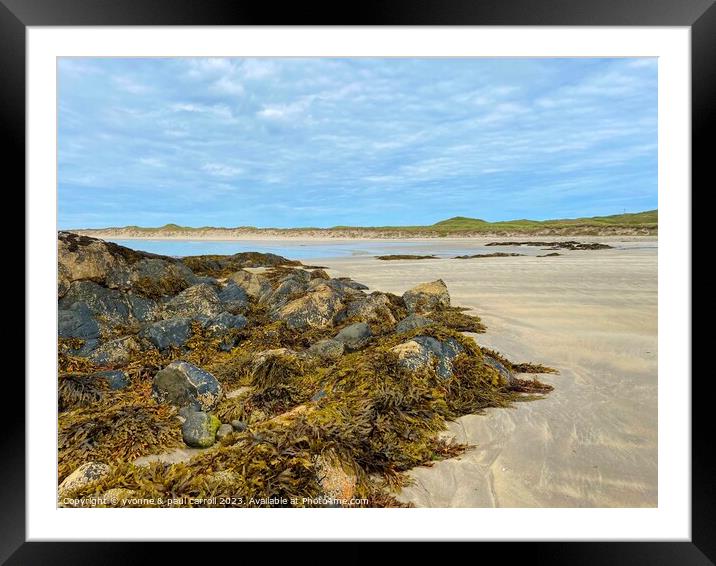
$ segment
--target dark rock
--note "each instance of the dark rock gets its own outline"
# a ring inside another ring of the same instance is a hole
[[[213,375],[185,361],[174,361],[154,375],[153,392],[159,403],[170,403],[179,407],[190,405],[205,411],[215,408],[222,396],[222,387]]]
[[[358,322],[342,329],[333,339],[343,344],[350,351],[359,349],[366,345],[372,335],[370,327],[366,322]]]
[[[485,363],[497,371],[503,381],[508,385],[514,385],[516,382],[516,378],[513,372],[496,359],[485,354],[483,358]]]
[[[215,289],[210,285],[204,283],[192,286],[183,291],[169,301],[164,306],[164,312],[167,317],[197,318],[201,316],[212,318],[218,316],[223,310],[223,306]]]
[[[86,340],[98,339],[100,335],[100,329],[98,323],[93,317],[91,311],[85,303],[74,303],[70,308],[58,310],[58,334],[60,337],[75,338],[80,338]]]
[[[108,370],[95,373],[94,376],[105,380],[111,389],[116,390],[122,389],[131,384],[128,374],[121,370]]]
[[[322,269],[315,269],[310,272],[310,279],[314,280],[315,279],[319,279],[326,280],[330,279],[330,277],[326,271]]]
[[[308,355],[326,359],[336,359],[343,355],[345,347],[343,343],[333,339],[328,339],[326,340],[322,340],[314,344],[306,351]]]
[[[85,303],[96,319],[101,321],[109,327],[114,327],[118,325],[125,325],[154,320],[156,316],[157,307],[156,302],[148,298],[122,292],[115,289],[109,289],[91,281],[75,281],[69,287],[63,298],[59,302],[59,309],[69,309],[73,303]]]
[[[224,312],[208,321],[204,326],[209,330],[211,337],[221,337],[222,341],[219,348],[224,351],[229,351],[239,343],[241,337],[234,333],[228,333],[229,330],[246,328],[248,321],[243,315],[234,315],[227,312]]]
[[[182,425],[182,434],[184,442],[190,447],[201,448],[207,448],[211,446],[215,443],[217,432],[221,424],[219,420],[216,416],[202,412],[193,412],[188,414],[185,421]]]
[[[128,363],[133,355],[141,351],[141,345],[135,336],[125,336],[104,343],[94,350],[89,357],[92,362],[99,365],[122,365]]]
[[[144,258],[133,265],[127,270],[109,274],[107,280],[107,286],[122,289],[132,289],[143,295],[154,298],[174,295],[195,284],[197,279],[190,269],[177,260],[161,257]]]
[[[404,293],[403,299],[409,312],[419,313],[431,311],[435,309],[449,307],[450,305],[450,296],[447,287],[441,278],[435,281],[420,284]]]
[[[291,277],[285,279],[272,291],[261,297],[261,302],[274,309],[279,308],[294,299],[305,293],[309,282],[300,281]]]
[[[234,430],[238,432],[242,432],[246,430],[247,430],[248,426],[245,422],[237,419],[231,421],[231,425]]]
[[[161,350],[167,349],[171,346],[180,347],[184,345],[189,338],[191,333],[190,318],[174,318],[172,319],[164,320],[153,323],[143,329],[138,335],[149,340],[158,348]]]
[[[431,325],[435,322],[428,318],[415,314],[411,314],[405,318],[398,323],[396,327],[396,332],[401,333]]]
[[[219,292],[218,296],[225,310],[233,314],[239,314],[243,313],[248,309],[249,303],[249,299],[245,290],[234,282],[230,280],[225,287]]]

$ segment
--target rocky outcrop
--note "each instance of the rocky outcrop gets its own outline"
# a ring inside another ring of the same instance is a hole
[[[248,309],[249,303],[248,295],[245,290],[233,281],[229,281],[223,289],[219,292],[218,296],[223,306],[224,310],[232,314],[242,314]]]
[[[79,338],[85,340],[91,340],[99,338],[100,334],[100,329],[98,324],[87,305],[83,303],[74,303],[70,308],[58,310],[58,333],[59,337],[68,338]]]
[[[383,293],[377,292],[370,295],[358,298],[349,303],[343,316],[348,319],[358,319],[369,323],[378,322],[382,324],[392,325],[396,322],[390,307],[391,302],[388,296]]]
[[[450,307],[450,296],[447,287],[441,278],[435,281],[420,284],[405,292],[402,297],[409,312],[414,313],[422,313],[429,312],[435,309]]]
[[[335,359],[339,358],[343,355],[345,348],[343,343],[334,339],[326,339],[317,342],[309,347],[306,351],[306,355],[326,359]]]
[[[185,361],[174,361],[156,374],[153,383],[153,394],[159,403],[169,403],[181,407],[189,406],[202,411],[209,411],[215,408],[222,396],[222,387],[213,375]]]
[[[98,365],[120,365],[128,363],[134,355],[141,351],[141,345],[138,339],[134,336],[126,336],[103,343],[99,346],[89,355],[89,359],[94,363]]]

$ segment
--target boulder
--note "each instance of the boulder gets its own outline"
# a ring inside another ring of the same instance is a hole
[[[188,446],[196,448],[207,448],[215,444],[217,432],[222,423],[219,420],[216,416],[202,412],[192,412],[187,417],[185,421],[182,425],[182,436],[184,441]]]
[[[342,343],[349,351],[358,350],[367,344],[372,335],[370,327],[366,322],[359,322],[343,328],[332,340]]]
[[[343,355],[345,347],[343,343],[333,339],[326,339],[317,342],[311,346],[306,350],[306,354],[324,359],[335,359],[339,358]]]
[[[232,314],[239,314],[243,313],[248,309],[249,303],[249,299],[245,290],[233,281],[229,281],[223,289],[217,294],[225,310]]]
[[[397,345],[390,350],[398,356],[399,364],[410,370],[416,370],[424,368],[435,362],[436,374],[445,379],[452,377],[452,365],[455,358],[466,350],[456,339],[451,338],[441,341],[429,336],[418,336],[407,342]]]
[[[224,309],[221,301],[214,287],[205,283],[189,287],[167,302],[164,306],[164,313],[167,318],[179,317],[190,318],[208,317],[210,318],[218,316]]]
[[[191,334],[191,320],[188,318],[174,318],[170,319],[158,321],[147,326],[139,334],[140,337],[145,338],[152,342],[158,349],[164,350],[172,346],[177,347],[183,346],[189,338]]]
[[[322,269],[315,269],[310,272],[310,278],[311,280],[318,279],[326,280],[330,279],[330,277],[326,271]]]
[[[229,335],[228,331],[231,330],[245,328],[248,324],[248,320],[242,315],[234,315],[227,312],[224,312],[205,323],[205,328],[208,329],[210,336],[222,338],[220,349],[224,351],[229,351],[237,345],[241,338],[234,333]]]
[[[305,293],[308,283],[300,281],[291,277],[285,279],[272,291],[261,297],[261,302],[274,309],[279,308],[294,299]]]
[[[240,270],[229,276],[229,280],[243,289],[249,297],[257,300],[272,291],[272,287],[268,279],[260,275],[243,270]]]
[[[348,319],[357,319],[368,322],[378,322],[390,325],[395,324],[395,319],[390,308],[390,299],[383,293],[376,292],[368,296],[361,297],[349,303],[345,311],[342,316]]]
[[[108,370],[95,373],[93,377],[104,379],[112,390],[118,390],[127,387],[131,382],[129,376],[125,371],[119,370]]]
[[[322,328],[332,325],[335,316],[343,309],[343,304],[338,293],[326,285],[320,285],[301,297],[291,301],[273,313],[274,319],[284,320],[287,326],[292,329],[303,330],[309,328]]]
[[[98,347],[89,355],[89,359],[94,363],[98,365],[123,365],[129,362],[133,355],[138,354],[141,350],[141,346],[138,339],[134,336],[126,336],[105,342]]]
[[[396,327],[396,332],[401,333],[428,326],[435,323],[431,319],[415,314],[410,314],[405,318],[398,323]]]
[[[145,322],[155,320],[157,312],[156,302],[149,298],[127,293],[114,289],[109,289],[91,281],[76,281],[71,283],[66,293],[59,302],[59,309],[67,309],[76,303],[85,303],[96,319],[110,327],[133,324],[137,322]]]
[[[58,336],[69,338],[80,338],[84,340],[91,340],[99,338],[100,334],[100,329],[89,308],[85,303],[73,303],[70,308],[58,310]]]
[[[66,232],[58,232],[58,255],[59,293],[74,281],[91,281],[110,288],[124,290],[133,289],[142,295],[153,298],[175,294],[196,282],[196,277],[191,270],[178,260],[163,256],[136,251],[110,242]]]
[[[414,313],[422,313],[431,311],[435,309],[450,307],[450,296],[447,287],[441,278],[432,282],[422,283],[407,291],[403,295],[403,299],[409,312]]]
[[[179,407],[190,406],[205,411],[215,408],[222,396],[222,389],[221,385],[212,374],[185,361],[174,361],[156,374],[153,383],[153,394],[160,403],[170,403]]]
[[[83,487],[109,474],[111,469],[107,464],[96,462],[89,462],[82,465],[64,479],[58,488],[58,497],[61,499],[69,496],[74,492]]]
[[[218,429],[216,433],[216,439],[221,440],[226,437],[230,434],[234,432],[234,427],[230,424],[222,424]]]
[[[247,423],[241,420],[237,419],[231,421],[231,425],[234,430],[238,432],[242,432],[246,430],[247,430],[248,426]]]
[[[496,359],[491,356],[485,355],[484,354],[483,359],[485,363],[497,371],[501,379],[506,385],[511,386],[516,383],[516,377],[512,371],[510,370],[503,364]]]

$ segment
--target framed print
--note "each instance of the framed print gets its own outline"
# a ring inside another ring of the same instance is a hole
[[[220,5],[39,2],[2,1],[3,122],[9,138],[8,163],[26,189],[26,381],[7,380],[25,400],[25,417],[6,428],[2,557],[8,564],[92,562],[97,553],[125,562],[145,541],[350,542],[356,555],[377,541],[496,541],[549,562],[712,563],[714,521],[703,388],[691,371],[691,184],[707,177],[707,135],[713,97],[715,7],[708,0],[615,5],[507,2],[499,8],[454,1],[444,6],[368,6],[349,23],[327,13],[311,23],[288,11],[272,21],[261,8]]]

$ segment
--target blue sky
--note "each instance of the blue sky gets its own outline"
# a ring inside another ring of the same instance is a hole
[[[59,60],[58,209],[60,228],[177,224],[193,226],[302,226],[430,224],[457,215],[494,220],[559,218],[657,209],[657,64],[655,59],[287,59],[199,58],[135,59],[64,58]]]

